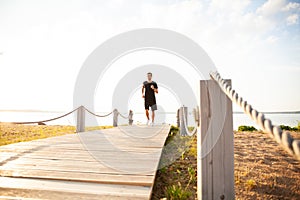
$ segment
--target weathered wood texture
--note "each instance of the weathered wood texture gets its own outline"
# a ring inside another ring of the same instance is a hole
[[[85,130],[85,108],[82,106],[80,106],[77,111],[77,116],[76,131],[77,133],[82,132],[86,131]]]
[[[119,113],[117,109],[114,109],[113,112],[113,126],[116,127],[118,126],[118,117]]]
[[[141,126],[127,126],[104,130],[67,135],[32,141],[12,144],[0,147],[0,197],[34,198],[51,199],[86,199],[148,199],[150,198],[156,172],[164,143],[169,131],[169,125],[151,127]]]
[[[188,136],[187,130],[188,126],[187,128],[188,122],[188,108],[184,106],[183,106],[179,108],[179,114],[180,134],[182,136]]]
[[[198,199],[202,200],[231,199],[235,199],[234,184],[234,156],[232,114],[232,103],[229,98],[225,95],[215,81],[211,80],[200,81],[200,131],[198,134],[198,156]],[[230,80],[227,84],[231,84]]]

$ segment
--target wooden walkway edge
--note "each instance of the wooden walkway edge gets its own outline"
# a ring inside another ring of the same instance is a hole
[[[72,134],[26,142],[11,144],[0,147],[0,199],[67,199],[150,199],[156,173],[164,144],[171,126],[167,125],[151,127],[145,126],[122,126],[115,128],[76,134]]]

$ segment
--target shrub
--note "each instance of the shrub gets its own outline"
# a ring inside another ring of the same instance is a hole
[[[284,125],[280,125],[280,127],[282,130],[293,131],[298,131],[299,129],[299,125],[298,123],[298,127],[292,127]]]
[[[252,131],[250,132],[255,131],[256,131],[258,130],[254,127],[252,126],[248,126],[242,125],[244,126],[239,126],[238,129],[238,131]]]
[[[173,136],[171,135],[175,135],[179,132],[179,128],[175,126],[172,125],[170,129],[169,134],[169,135]]]

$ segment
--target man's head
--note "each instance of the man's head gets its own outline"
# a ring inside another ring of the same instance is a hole
[[[147,73],[147,77],[149,81],[152,80],[152,74],[153,73],[149,72]]]

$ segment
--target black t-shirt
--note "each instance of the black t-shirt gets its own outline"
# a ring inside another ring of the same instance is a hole
[[[153,89],[151,89],[151,85],[153,85],[156,90],[158,88],[157,83],[153,81],[151,82],[146,81],[142,83],[144,84],[143,85],[145,89],[145,103],[149,105],[153,105],[157,103],[156,102],[155,93]]]

